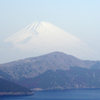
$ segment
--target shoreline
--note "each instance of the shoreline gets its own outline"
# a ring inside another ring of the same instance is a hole
[[[0,96],[25,96],[34,95],[34,93],[32,92],[0,92]]]

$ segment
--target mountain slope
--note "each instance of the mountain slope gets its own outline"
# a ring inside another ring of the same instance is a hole
[[[69,70],[63,71],[65,70],[59,70],[55,71],[49,70],[45,72],[40,75],[37,76],[33,78],[23,78],[16,81],[19,84],[34,90],[38,89],[43,90],[41,89],[45,90],[49,90],[62,89],[70,89],[85,88],[100,88],[100,70],[95,69],[91,69],[76,67],[74,67]]]
[[[9,37],[4,40],[4,41],[8,43],[9,41],[12,45],[13,43],[13,48],[14,50],[17,49],[27,52],[26,51],[28,52],[26,53],[30,52],[34,53],[35,51],[35,54],[43,54],[41,55],[51,52],[58,51],[65,52],[65,53],[73,55],[78,57],[81,58],[87,57],[90,53],[91,52],[91,48],[90,50],[89,47],[78,38],[72,35],[57,27],[47,22],[35,22],[31,24],[20,31]]]
[[[54,52],[52,53],[51,53],[44,55],[36,57],[23,59],[23,60],[16,61],[4,64],[2,64],[0,65],[0,69],[2,70],[13,77],[14,79],[18,79],[24,77],[28,78],[32,78],[41,74],[48,70],[56,71],[57,70],[67,70],[71,68],[69,67],[73,67],[77,66],[85,68],[89,68],[95,64],[97,62],[95,61],[87,61],[81,60],[77,58],[70,55],[64,54],[66,53],[58,52]]]
[[[34,90],[37,89],[43,90],[54,89],[67,89],[84,88],[100,88],[100,68],[99,70],[100,65],[100,61],[93,61],[81,60],[73,56],[60,52],[53,52],[48,54],[36,57],[27,58],[22,60],[14,61],[9,63],[1,64],[0,67],[1,72],[4,73],[2,76],[6,77],[8,73],[11,77],[12,78],[8,78],[8,80],[12,81],[18,84],[23,86]]]
[[[92,69],[100,69],[100,61],[96,61],[98,62],[94,64],[91,68]]]
[[[1,78],[0,79],[0,95],[33,95],[32,91],[27,88],[24,87],[16,84],[8,81]]]
[[[1,70],[0,71],[0,78],[9,79],[7,80],[12,79],[12,76],[11,76],[5,72]]]

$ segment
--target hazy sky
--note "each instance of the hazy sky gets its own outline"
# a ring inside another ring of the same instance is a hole
[[[100,42],[100,0],[0,0],[0,51],[1,49],[0,58],[0,63],[3,63],[8,61],[10,61],[5,58],[10,55],[2,54],[5,52],[2,52],[2,48],[4,48],[3,41],[6,38],[12,35],[25,27],[31,23],[37,21],[46,21],[51,23],[52,24],[61,28],[67,32],[79,38],[84,42],[86,43],[97,52],[97,55],[90,59],[96,60],[100,60],[100,52],[99,54],[100,48],[99,46]],[[11,59],[8,57],[10,60],[14,60],[12,59]],[[9,50],[8,52],[10,52]]]

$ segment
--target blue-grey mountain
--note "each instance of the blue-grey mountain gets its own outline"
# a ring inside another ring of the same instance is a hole
[[[9,80],[26,87],[31,89],[38,90],[58,89],[66,89],[83,88],[100,88],[100,68],[100,61],[96,61],[82,60],[70,55],[64,54],[66,53],[58,52],[53,52],[48,54],[36,57],[27,58],[22,60],[19,60],[3,64],[0,65],[0,69],[7,74],[8,74],[10,79]]]

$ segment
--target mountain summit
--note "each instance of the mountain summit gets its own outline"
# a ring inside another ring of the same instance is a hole
[[[64,53],[70,54],[76,56],[80,58],[83,58],[82,55],[87,56],[85,55],[89,55],[87,51],[91,52],[90,51],[86,44],[84,43],[78,38],[72,35],[57,27],[47,22],[43,22],[45,21],[41,22],[35,22],[26,27],[20,31],[9,37],[4,40],[6,42],[11,42],[13,44],[14,48],[17,48],[22,51],[30,51],[41,54],[45,54],[50,52],[57,51],[66,52]]]
[[[53,52],[48,54],[36,57],[27,58],[22,60],[16,61],[11,62],[3,64],[0,64],[0,77],[7,79],[23,86],[34,90],[47,90],[64,89],[69,89],[86,88],[100,88],[100,61],[93,61],[81,60],[73,56],[65,54],[66,53],[60,52]]]
[[[60,52],[54,52],[47,54],[36,57],[27,58],[22,60],[15,61],[3,64],[0,64],[0,69],[5,72],[11,76],[15,79],[18,79],[24,77],[28,78],[32,78],[41,74],[49,70],[55,71],[58,70],[68,70],[72,67],[73,67],[77,66],[82,68],[86,68],[90,69],[91,67],[95,68],[95,63],[96,65],[97,61],[93,61],[81,60],[73,56],[65,54],[66,53]],[[100,62],[98,62],[99,63],[100,65]]]

